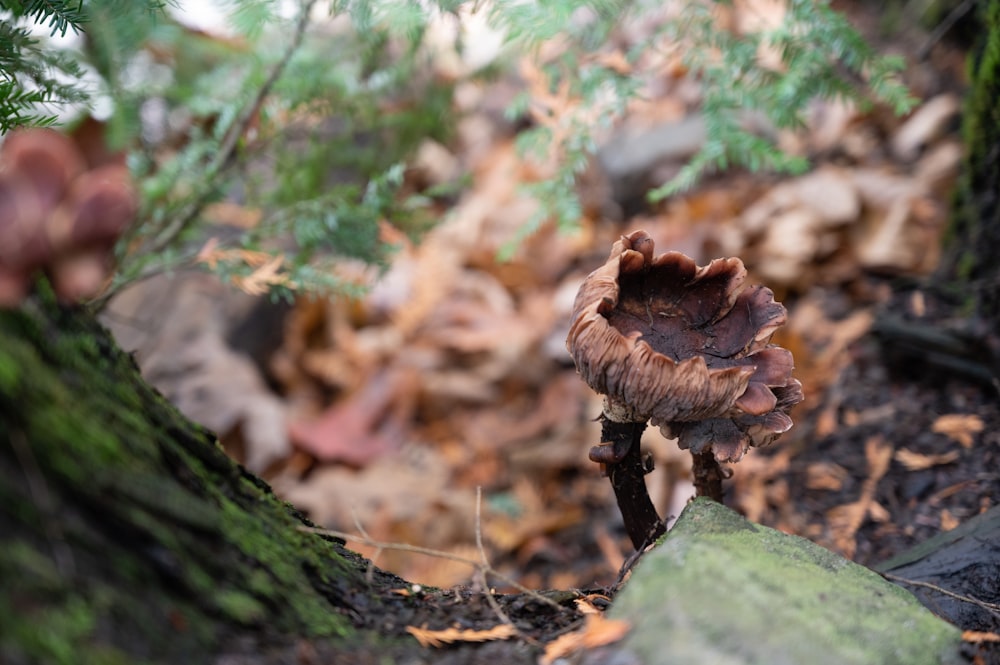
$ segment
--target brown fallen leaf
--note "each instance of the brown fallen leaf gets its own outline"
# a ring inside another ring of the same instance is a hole
[[[587,614],[582,628],[576,631],[562,635],[551,642],[547,644],[543,655],[539,660],[540,665],[551,665],[556,661],[582,649],[593,648],[606,645],[620,640],[627,634],[631,627],[627,621],[616,619],[607,619],[603,614]]]
[[[868,516],[873,522],[884,523],[891,520],[891,515],[888,510],[879,503],[873,500],[868,507]]]
[[[432,630],[425,627],[406,626],[406,632],[414,636],[422,647],[440,647],[446,644],[452,644],[458,642],[481,642],[508,639],[516,635],[518,631],[510,624],[500,624],[491,629],[480,630],[449,628],[441,630]]]
[[[996,642],[1000,642],[1000,637],[997,633],[967,630],[962,632],[962,640],[968,642],[973,643]]]
[[[413,408],[414,383],[415,377],[408,371],[383,370],[370,379],[358,392],[332,406],[316,420],[309,422],[294,422],[289,425],[289,432],[292,442],[298,447],[325,461],[337,461],[360,467],[365,466],[377,458],[397,449],[404,437]]]
[[[853,557],[857,545],[855,537],[858,530],[870,513],[880,517],[881,511],[877,508],[873,511],[875,491],[878,482],[888,470],[893,451],[892,446],[880,436],[873,436],[866,441],[865,451],[869,469],[869,476],[862,485],[859,499],[854,502],[835,507],[827,512],[827,518],[833,541],[834,548],[847,558]]]
[[[848,474],[847,470],[843,467],[833,462],[817,462],[809,465],[806,470],[806,487],[811,490],[829,490],[836,491],[841,489]]]
[[[946,132],[949,124],[961,110],[961,101],[953,94],[942,94],[923,103],[896,131],[890,142],[894,156],[903,161],[912,161],[937,138]]]
[[[941,511],[940,518],[940,527],[942,531],[949,531],[957,527],[961,523],[951,512],[946,509]]]
[[[287,273],[281,272],[284,262],[284,254],[277,254],[258,267],[248,276],[232,276],[232,281],[235,286],[247,294],[258,296],[267,294],[271,286],[283,285],[289,288],[295,288],[289,280]]]
[[[956,449],[945,453],[929,455],[918,453],[904,448],[897,450],[893,456],[895,460],[901,463],[907,470],[916,471],[927,469],[939,465],[951,463],[957,460],[960,454]]]
[[[984,422],[980,416],[973,414],[945,414],[937,418],[931,426],[932,432],[943,434],[957,442],[965,448],[971,448],[974,441],[974,435],[984,431]]]
[[[578,598],[575,602],[576,607],[581,614],[588,615],[602,614],[605,609],[611,605],[611,598],[603,594],[593,593],[582,598]]]

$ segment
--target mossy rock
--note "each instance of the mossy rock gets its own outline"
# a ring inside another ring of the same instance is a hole
[[[690,503],[661,545],[646,555],[615,603],[612,616],[630,621],[633,627],[622,646],[646,665],[826,664],[919,665],[959,662],[960,631],[926,610],[913,595],[869,570],[807,540],[748,522],[735,512],[715,502],[700,499]]]

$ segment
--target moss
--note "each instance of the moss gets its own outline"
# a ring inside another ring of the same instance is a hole
[[[56,607],[51,607],[39,612],[28,621],[18,621],[15,635],[26,654],[40,661],[63,665],[72,665],[79,662],[79,643],[89,636],[95,626],[95,618],[86,603],[78,597],[73,597]]]
[[[617,600],[612,614],[633,622],[635,628],[625,642],[650,665],[708,663],[796,663],[933,665],[956,661],[959,631],[931,614],[912,595],[870,571],[808,541],[750,523],[721,504],[698,499],[688,506],[661,546],[646,556]]]
[[[313,538],[308,543],[289,517],[258,513],[248,513],[228,503],[223,505],[222,531],[226,540],[239,546],[246,561],[253,562],[250,566],[251,573],[245,581],[246,587],[262,598],[280,599],[286,609],[284,621],[309,625],[309,633],[317,635],[344,635],[346,627],[343,617],[334,612],[328,601],[312,592],[312,584],[306,574],[304,564],[326,566],[336,562],[339,557],[333,556],[321,563],[314,553],[321,546],[321,539]],[[277,502],[272,495],[271,500]]]
[[[349,620],[330,603],[338,588],[360,584],[361,573],[345,565],[332,543],[296,529],[302,523],[296,512],[225,456],[213,435],[186,420],[164,398],[142,382],[131,359],[113,346],[103,329],[81,312],[60,308],[43,296],[20,310],[0,312],[0,495],[0,532],[7,534],[0,558],[0,661],[57,663],[184,662],[216,652],[223,636],[244,629],[301,637],[344,636],[350,632]],[[14,436],[26,444],[33,468],[26,473],[11,444]],[[59,552],[68,552],[68,567],[54,564]],[[41,502],[31,488],[42,487],[48,496]]]
[[[236,590],[226,590],[215,595],[214,601],[224,615],[239,623],[253,624],[264,619],[267,613],[265,607],[249,594]]]
[[[1000,186],[1000,168],[995,157],[996,147],[1000,142],[1000,106],[995,102],[1000,94],[1000,0],[990,0],[978,6],[979,43],[969,60],[970,91],[963,109],[962,132],[966,153],[952,203],[952,218],[943,240],[947,250],[940,277],[952,281],[950,292],[958,299],[964,314],[979,314],[994,322],[1000,315],[1000,303],[995,286],[996,266],[995,256],[1000,243],[1000,207],[995,193]]]
[[[9,353],[0,348],[0,393],[4,393],[9,395],[13,395],[17,393],[20,380],[20,373],[19,368],[13,357]]]

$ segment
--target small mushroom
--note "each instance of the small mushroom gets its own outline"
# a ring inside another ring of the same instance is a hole
[[[768,444],[793,425],[787,411],[803,399],[801,384],[792,377],[793,361],[791,352],[769,343],[771,336],[786,320],[786,310],[765,286],[746,286],[746,270],[739,258],[718,259],[699,267],[690,257],[675,251],[653,257],[654,243],[645,231],[635,231],[616,242],[606,263],[588,276],[577,294],[567,346],[583,379],[597,392],[606,395],[603,421],[645,424],[647,420],[695,455],[697,490],[721,500],[721,461],[737,462],[750,447]],[[637,454],[638,442],[604,439],[605,443],[591,450],[590,458],[609,466],[619,465],[628,455]],[[704,475],[715,476],[711,490]]]
[[[49,129],[29,129],[12,132],[6,139],[0,151],[0,306],[15,306],[26,295],[34,273],[44,269],[50,276],[56,293],[64,300],[75,300],[95,295],[111,270],[111,252],[116,240],[134,218],[137,210],[137,200],[125,166],[109,165],[87,170],[83,157],[69,138]]]

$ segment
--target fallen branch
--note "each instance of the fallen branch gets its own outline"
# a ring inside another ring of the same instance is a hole
[[[395,543],[379,541],[370,537],[336,530],[305,526],[299,526],[298,530],[310,533],[353,541],[380,550],[388,550],[412,553],[444,559],[466,564],[485,579],[492,577],[514,588],[537,601],[562,611],[570,611],[566,607],[537,591],[528,588],[493,568],[485,559],[477,560],[440,550],[402,543]],[[485,591],[490,597],[489,588],[486,585]]]
[[[976,606],[982,608],[996,617],[1000,618],[1000,604],[991,603],[969,596],[953,592],[931,583],[909,579],[894,575],[890,573],[881,572],[880,575],[884,578],[895,583],[923,588],[936,592],[959,601],[968,603]]]

